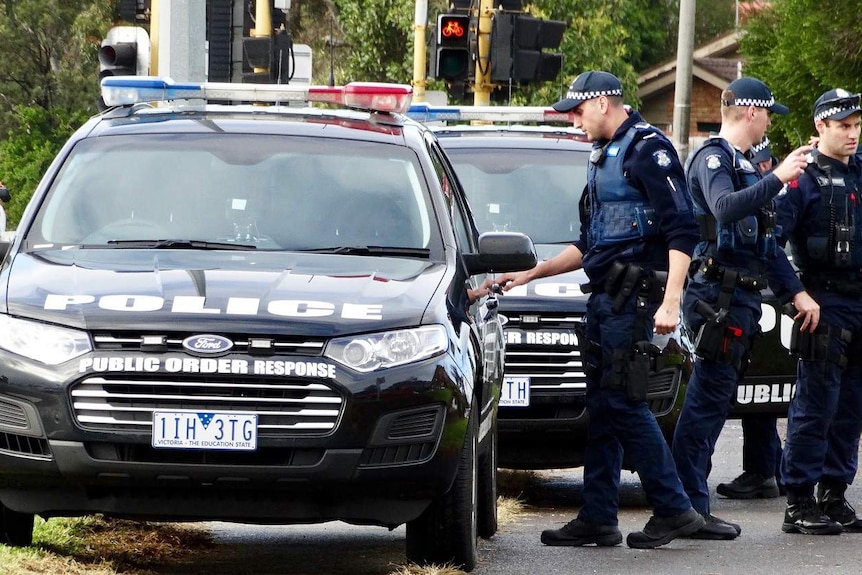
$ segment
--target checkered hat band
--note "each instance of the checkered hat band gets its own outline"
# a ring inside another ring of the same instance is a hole
[[[768,141],[766,142],[762,142],[753,146],[751,151],[755,154],[758,153],[764,149],[768,146],[769,146],[769,142]]]
[[[820,112],[815,115],[815,120],[822,120],[830,117],[841,112],[849,110],[858,110],[860,107],[851,105],[849,106],[834,106]]]
[[[751,106],[763,108],[771,108],[775,103],[774,98],[769,100],[755,99],[743,99],[723,100],[723,103],[728,106],[735,106],[746,107]]]
[[[613,90],[609,90],[585,92],[581,92],[569,91],[566,96],[567,99],[575,99],[584,101],[602,96],[622,96],[622,89],[615,89]]]

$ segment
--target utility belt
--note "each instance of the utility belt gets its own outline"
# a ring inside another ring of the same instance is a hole
[[[822,362],[830,361],[842,368],[846,368],[848,363],[848,356],[830,349],[830,343],[832,339],[837,339],[849,345],[854,337],[851,330],[837,327],[820,322],[814,332],[800,330],[805,318],[794,320],[789,347],[790,352],[805,361]],[[789,303],[785,308],[785,313],[792,316],[796,315],[796,309]]]
[[[634,344],[632,349],[615,349],[611,358],[601,358],[598,368],[609,363],[611,367],[611,377],[602,379],[601,388],[612,390],[624,390],[627,400],[634,402],[646,401],[648,392],[650,375],[658,372],[666,367],[661,349],[649,341],[635,339],[641,336],[647,323],[651,305],[663,301],[667,276],[666,272],[649,270],[635,264],[626,264],[615,261],[608,275],[604,287],[605,294],[613,298],[612,309],[618,314],[631,294],[636,293],[636,318],[632,328]],[[586,345],[598,345],[588,341]]]
[[[702,273],[705,279],[724,283],[726,276],[733,275],[731,281],[734,287],[738,287],[747,291],[758,292],[767,287],[767,281],[763,276],[746,274],[720,266],[711,256],[704,260],[693,260],[689,268],[689,277],[692,279],[697,272]]]
[[[844,278],[837,278],[811,272],[803,272],[801,276],[802,282],[807,289],[833,292],[854,299],[862,299],[862,279],[852,280]]]

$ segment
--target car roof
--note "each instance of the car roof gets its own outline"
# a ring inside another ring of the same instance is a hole
[[[592,147],[580,130],[555,126],[532,126],[511,125],[507,126],[431,126],[443,149],[482,148],[509,149],[561,149],[586,152],[590,152]]]

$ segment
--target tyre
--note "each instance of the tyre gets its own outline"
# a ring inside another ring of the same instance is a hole
[[[34,520],[34,514],[21,513],[11,510],[0,503],[0,543],[13,546],[27,546],[32,545]]]
[[[484,452],[479,458],[477,520],[478,535],[485,539],[491,538],[498,530],[497,503],[497,445],[498,441],[497,432],[497,424],[495,420],[486,440],[486,448]]]
[[[477,443],[478,413],[472,413],[468,422],[467,431],[458,469],[453,485],[448,492],[434,500],[418,518],[406,524],[406,554],[409,561],[422,565],[451,563],[467,572],[474,570],[478,559],[477,540],[478,536],[477,515],[478,481],[478,447]]]

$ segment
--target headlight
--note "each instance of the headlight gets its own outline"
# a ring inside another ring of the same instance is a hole
[[[418,361],[445,352],[449,346],[445,329],[441,326],[430,326],[420,328],[392,331],[330,340],[324,355],[348,367],[361,372],[367,372]]]
[[[58,365],[89,352],[92,348],[88,334],[81,331],[59,327],[35,321],[14,318],[7,315],[0,315],[0,348],[48,365]]]

